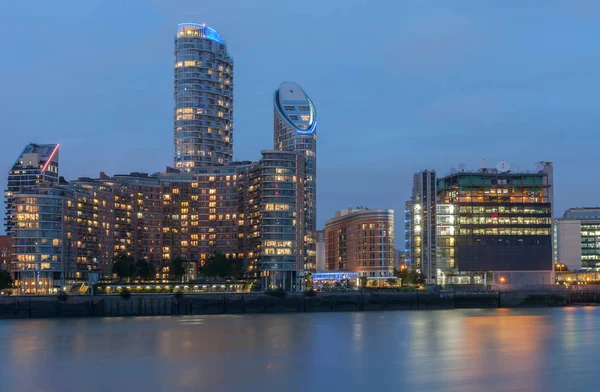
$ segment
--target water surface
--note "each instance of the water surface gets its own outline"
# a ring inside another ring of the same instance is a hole
[[[0,320],[0,391],[79,391],[349,391],[360,390],[383,391],[593,391],[598,389],[597,373],[600,369],[600,308],[516,309],[471,310],[245,315],[84,319],[20,320]]]

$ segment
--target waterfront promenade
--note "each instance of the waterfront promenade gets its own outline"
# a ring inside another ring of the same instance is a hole
[[[477,308],[500,308],[541,307],[600,304],[600,289],[581,291],[536,290],[532,291],[504,291],[372,292],[319,293],[314,296],[306,296],[302,294],[290,294],[280,298],[259,293],[187,294],[180,297],[172,294],[134,294],[128,299],[117,295],[85,296],[70,296],[64,301],[55,296],[26,297],[22,296],[6,297],[0,298],[0,318],[98,317],[231,314],[329,312],[352,311],[401,310],[423,310]]]

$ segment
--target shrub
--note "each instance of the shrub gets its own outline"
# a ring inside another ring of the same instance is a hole
[[[310,289],[306,291],[305,290],[304,295],[307,297],[316,297],[317,294],[315,290],[314,289]]]
[[[271,296],[277,297],[281,298],[286,296],[286,292],[285,290],[281,288],[276,288],[278,289],[271,290],[267,290],[265,293],[266,295]]]
[[[131,297],[131,293],[129,289],[125,288],[121,290],[120,294],[123,299],[129,299]]]
[[[58,294],[57,296],[60,301],[66,301],[68,298],[68,293],[65,291],[61,290]]]

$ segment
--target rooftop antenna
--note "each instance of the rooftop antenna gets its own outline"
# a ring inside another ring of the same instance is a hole
[[[488,163],[488,159],[486,158],[482,158],[480,161],[480,167],[483,168],[487,168]]]

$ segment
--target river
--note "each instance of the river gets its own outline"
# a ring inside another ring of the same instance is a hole
[[[278,314],[166,317],[31,320],[0,320],[0,382],[2,391],[53,392],[86,391],[358,391],[592,391],[597,389],[597,372],[600,368],[600,307],[513,309]]]

